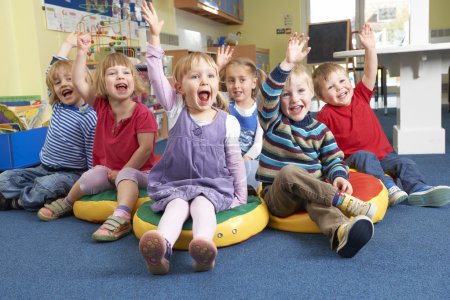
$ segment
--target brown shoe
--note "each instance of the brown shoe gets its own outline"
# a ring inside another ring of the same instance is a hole
[[[106,242],[115,241],[130,233],[131,229],[131,225],[130,221],[121,217],[117,216],[109,216],[105,222],[101,226],[97,231],[92,234],[92,238],[97,241],[102,242]]]

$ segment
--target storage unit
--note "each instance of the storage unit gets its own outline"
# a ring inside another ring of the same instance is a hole
[[[257,48],[256,45],[237,45],[232,47],[234,50],[233,57],[247,57],[254,61],[257,67],[258,68],[268,73],[270,72],[270,49]],[[209,47],[208,50],[212,52],[217,53],[218,47]]]
[[[225,24],[230,25],[242,25],[244,20],[243,3],[244,0],[174,0],[174,7],[180,9],[184,10],[203,17]]]
[[[40,162],[39,154],[44,144],[48,127],[39,128],[27,130],[15,133],[0,134],[0,171],[9,170],[9,169],[29,167],[39,164]]]

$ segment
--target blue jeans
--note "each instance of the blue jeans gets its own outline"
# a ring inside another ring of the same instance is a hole
[[[382,181],[385,186],[388,186],[393,184],[395,180],[399,181],[405,192],[409,194],[414,192],[427,185],[424,176],[420,173],[415,162],[410,159],[402,157],[393,152],[387,154],[387,156],[379,161],[375,154],[367,151],[358,151],[347,158],[346,161],[349,167],[353,168],[360,172],[366,173],[374,176]]]
[[[35,211],[42,207],[47,201],[51,201],[66,196],[75,182],[79,179],[81,172],[49,172],[40,165],[36,167],[21,169],[7,170],[0,174],[0,192],[7,200],[11,200],[20,198],[24,209],[31,211]]]

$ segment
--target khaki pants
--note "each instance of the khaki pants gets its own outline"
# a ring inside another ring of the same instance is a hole
[[[317,225],[322,233],[330,239],[332,250],[336,247],[333,243],[335,233],[338,227],[343,224],[350,221],[338,208],[332,206],[332,200],[338,190],[330,184],[316,178],[309,174],[306,170],[290,165],[282,168],[274,180],[272,185],[265,188],[262,192],[262,196],[272,214],[279,217],[285,217],[294,213],[300,210],[306,210],[311,218]]]

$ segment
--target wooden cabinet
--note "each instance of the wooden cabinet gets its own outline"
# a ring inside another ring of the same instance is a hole
[[[180,9],[187,11],[192,13],[224,24],[231,25],[242,25],[244,20],[243,3],[244,0],[174,0],[174,7]]]
[[[270,54],[270,50],[256,47],[256,45],[237,45],[232,47],[234,50],[233,57],[247,57],[254,61],[257,67],[258,68],[268,73],[270,72],[270,60],[269,58]],[[209,47],[208,50],[212,52],[217,53],[218,47]]]

